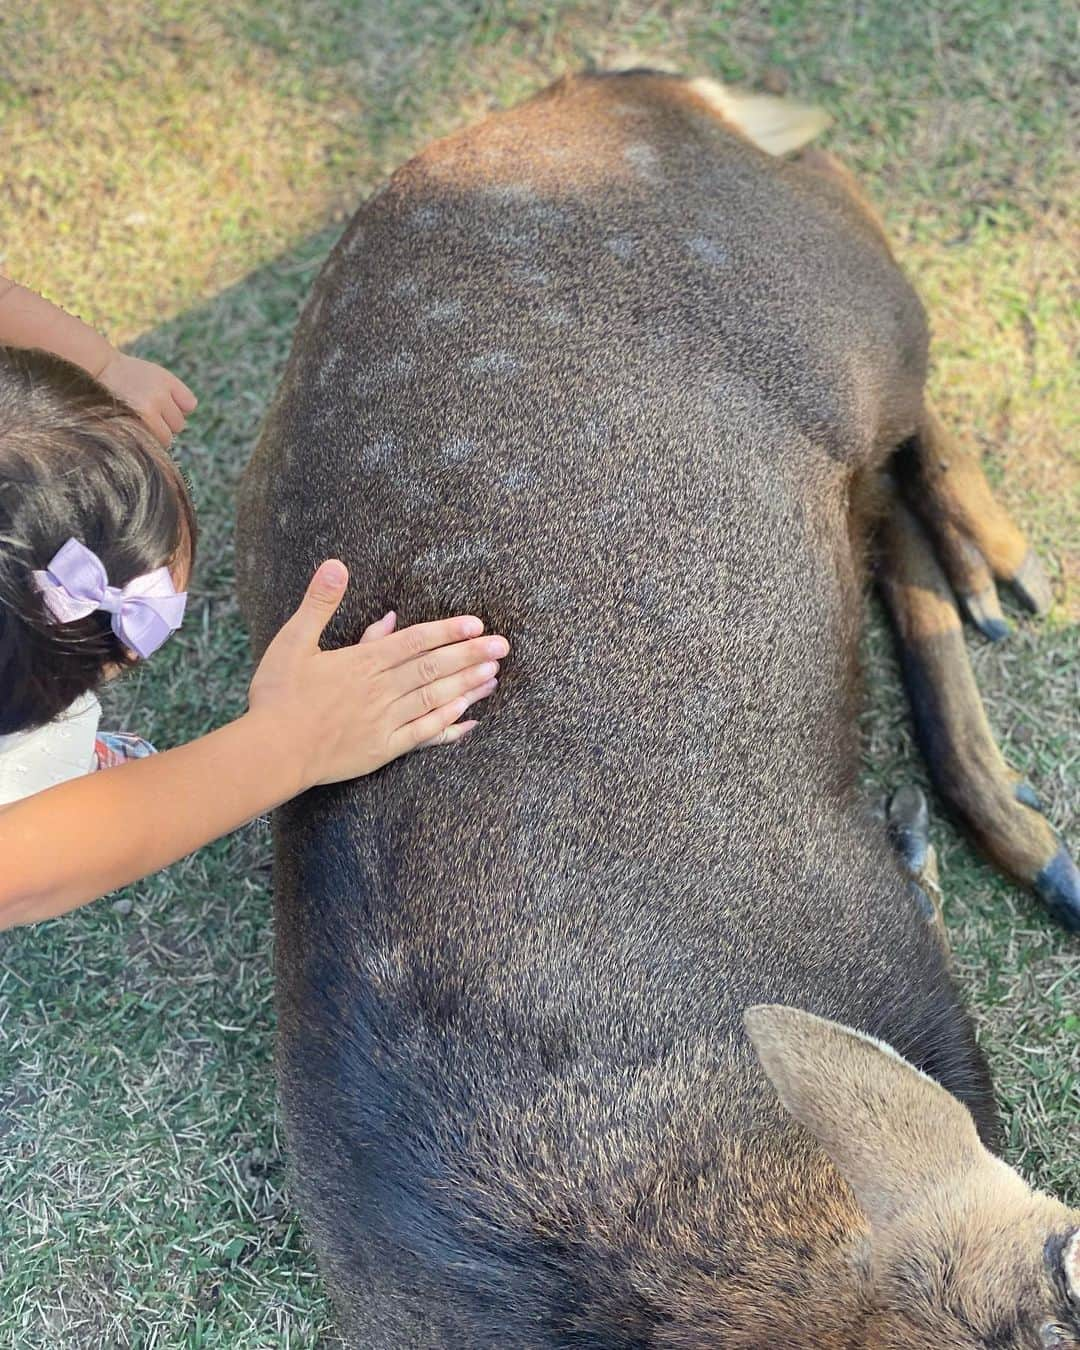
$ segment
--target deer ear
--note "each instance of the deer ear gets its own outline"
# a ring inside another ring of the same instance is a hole
[[[777,1005],[761,1005],[745,1011],[745,1025],[760,1062],[787,1111],[814,1136],[851,1188],[872,1226],[885,1224],[912,1205],[923,1192],[979,1167],[1007,1170],[982,1147],[970,1113],[958,1100],[884,1044],[851,1029],[798,1010]]]
[[[725,120],[732,124],[761,149],[775,157],[803,147],[831,125],[832,118],[820,108],[792,99],[735,90],[707,77],[689,81],[689,88]]]

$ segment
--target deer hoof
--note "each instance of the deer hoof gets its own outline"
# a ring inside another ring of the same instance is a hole
[[[1070,932],[1080,932],[1080,872],[1065,847],[1061,846],[1051,860],[1039,873],[1034,882],[1034,889],[1054,917]]]
[[[1052,600],[1051,587],[1042,565],[1034,551],[1029,549],[1025,555],[1010,583],[1017,597],[1026,608],[1037,615],[1045,614],[1050,607]]]
[[[929,848],[929,815],[926,799],[921,790],[913,785],[904,785],[895,791],[888,802],[886,818],[890,836],[907,870],[915,877],[919,877],[925,869]]]

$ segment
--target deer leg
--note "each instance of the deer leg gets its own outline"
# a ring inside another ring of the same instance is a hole
[[[902,668],[911,703],[916,733],[937,789],[950,809],[962,820],[991,859],[1007,873],[1034,889],[1058,920],[1073,931],[1080,931],[1080,872],[1040,812],[1032,791],[1006,763],[995,743],[967,656],[960,618],[950,585],[924,528],[890,485],[890,504],[881,529],[880,584],[897,636]]]
[[[1041,564],[1006,511],[995,500],[976,454],[954,442],[926,401],[917,432],[898,451],[893,465],[907,500],[932,536],[935,548],[967,617],[991,640],[999,640],[1009,633],[995,588],[995,579],[1011,584],[1023,605],[1039,615],[1049,608],[1052,593]],[[889,248],[883,221],[849,169],[831,153],[810,147],[796,161],[805,169],[839,186]]]
[[[1039,615],[1049,608],[1052,593],[1041,564],[1006,511],[995,500],[976,454],[953,441],[927,402],[921,420],[915,434],[899,450],[893,464],[905,496],[926,527],[966,616],[989,640],[1000,640],[1010,631],[998,601],[995,579],[1011,584],[1022,604]],[[805,169],[839,186],[889,249],[883,221],[849,169],[831,153],[810,147],[796,161]]]
[[[949,955],[949,944],[944,922],[936,852],[929,836],[929,814],[925,795],[914,785],[904,785],[890,796],[885,806],[885,820],[890,838],[905,869],[909,874],[916,901],[926,921],[930,924],[936,938],[945,953]]]
[[[894,466],[903,494],[933,539],[935,549],[967,618],[990,640],[1000,640],[1010,631],[998,601],[995,579],[1009,583],[1022,603],[1034,613],[1045,613],[1051,602],[1050,587],[1040,562],[1013,521],[993,497],[976,454],[953,441],[928,404],[916,434],[899,449]]]

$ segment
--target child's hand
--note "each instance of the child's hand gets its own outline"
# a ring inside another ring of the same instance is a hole
[[[184,429],[187,417],[197,405],[197,398],[181,381],[159,365],[120,353],[114,353],[96,379],[141,416],[164,447],[168,448],[174,436]]]
[[[494,691],[499,660],[510,650],[504,637],[484,635],[481,620],[466,615],[393,632],[393,614],[370,626],[356,645],[328,652],[319,649],[320,636],[345,594],[349,574],[336,559],[320,566],[298,610],[270,644],[252,682],[249,697],[251,714],[265,720],[268,735],[285,740],[284,753],[296,755],[302,790],[367,774],[414,748],[459,740],[475,723],[458,721],[470,705]]]
[[[319,650],[319,637],[344,596],[348,578],[344,564],[331,560],[318,570],[301,604],[267,650],[251,685],[249,711],[229,724],[180,747],[106,771],[82,776],[0,809],[0,928],[56,916],[173,862],[310,787],[368,773],[419,745],[458,739],[471,724],[457,722],[469,705],[493,691],[498,660],[509,652],[504,637],[483,636],[479,618],[459,617],[395,632],[392,614],[372,625],[357,645],[329,652]]]

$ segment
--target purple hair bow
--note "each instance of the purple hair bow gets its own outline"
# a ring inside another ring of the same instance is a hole
[[[143,660],[156,651],[181,624],[186,604],[186,592],[177,593],[168,569],[164,567],[135,578],[122,587],[109,586],[105,568],[96,554],[72,537],[58,550],[46,569],[33,572],[33,580],[57,624],[73,622],[100,610],[112,614],[111,626],[118,639]]]

